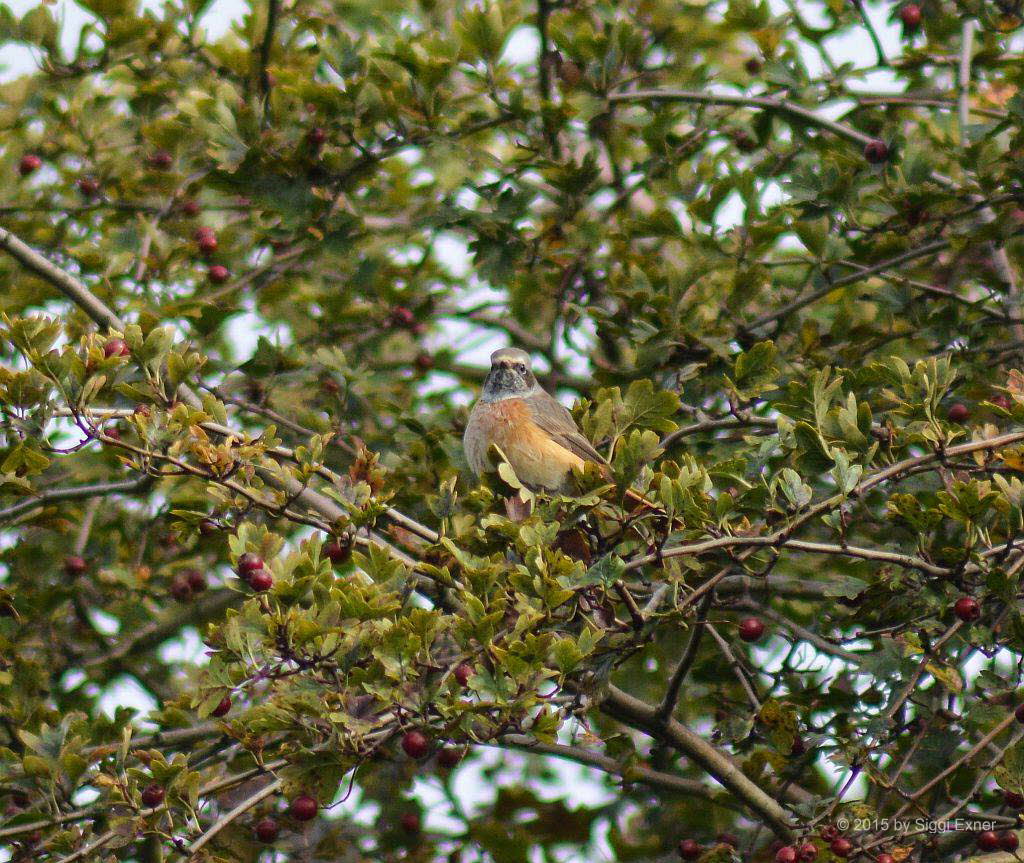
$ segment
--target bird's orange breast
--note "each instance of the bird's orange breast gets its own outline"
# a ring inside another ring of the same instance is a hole
[[[533,421],[530,410],[522,399],[504,399],[488,403],[479,402],[475,405],[465,432],[464,442],[468,460],[474,471],[480,473],[493,468],[487,455],[489,447],[493,444],[502,450],[519,479],[530,488],[561,489],[573,467],[583,467],[583,460],[559,444]]]

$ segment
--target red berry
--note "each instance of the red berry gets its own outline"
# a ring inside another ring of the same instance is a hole
[[[922,18],[922,12],[921,7],[914,3],[908,3],[901,8],[899,12],[899,16],[905,28],[909,31],[915,30],[920,26]]]
[[[211,712],[212,717],[220,718],[226,715],[230,710],[232,706],[232,702],[230,696],[224,696],[221,700]]]
[[[184,215],[191,217],[198,215],[201,211],[201,207],[197,201],[193,199],[186,199],[181,206],[182,211]]]
[[[260,569],[251,572],[248,579],[248,583],[255,592],[262,592],[268,590],[273,586],[273,579],[270,573],[264,569]]]
[[[407,329],[413,327],[416,323],[416,318],[414,313],[406,307],[402,306],[395,306],[390,312],[389,319],[392,326]]]
[[[88,567],[87,563],[83,557],[76,555],[65,557],[64,564],[64,570],[69,576],[76,577],[82,575],[87,571]]]
[[[216,284],[224,284],[230,279],[230,271],[223,265],[218,264],[210,267],[208,271],[208,278],[211,283]]]
[[[401,827],[406,833],[413,834],[419,833],[421,828],[421,820],[419,814],[414,812],[402,813],[400,820]]]
[[[839,830],[833,825],[825,825],[820,832],[821,838],[826,842],[830,843],[840,836]]]
[[[1024,705],[1016,707],[1015,713],[1015,717],[1018,722],[1024,724]]]
[[[444,769],[452,769],[460,763],[464,756],[464,751],[456,748],[447,747],[440,750],[437,755],[437,759],[438,765]]]
[[[889,156],[889,150],[887,145],[882,141],[877,139],[868,142],[864,148],[863,154],[866,160],[872,164],[879,164],[885,162]]]
[[[77,187],[81,195],[86,198],[91,198],[97,196],[100,190],[100,183],[96,178],[87,176],[80,178],[77,182]]]
[[[876,863],[895,863],[895,858],[891,854],[885,853],[880,853],[876,859]]]
[[[961,423],[968,419],[970,415],[970,410],[963,404],[958,402],[951,405],[948,410],[947,415],[950,422]]]
[[[693,839],[684,839],[679,842],[678,847],[678,853],[681,858],[687,860],[695,860],[701,855],[702,851],[701,845]]]
[[[178,575],[172,581],[169,589],[173,598],[182,603],[188,602],[192,597],[192,590],[189,584],[187,577],[183,575]]]
[[[317,801],[312,797],[308,795],[300,795],[291,801],[289,808],[289,812],[292,817],[299,821],[309,821],[316,817],[319,807]]]
[[[739,635],[742,640],[748,642],[754,642],[760,639],[763,635],[765,631],[765,625],[759,618],[753,617],[749,617],[740,621],[739,626]]]
[[[993,851],[998,849],[1000,844],[998,835],[993,831],[985,831],[978,834],[976,838],[976,843],[978,848],[983,851]]]
[[[415,364],[420,371],[426,372],[432,370],[435,364],[434,358],[430,353],[422,352],[415,357]]]
[[[817,847],[811,842],[806,842],[799,846],[798,853],[799,860],[803,863],[810,863],[817,857],[818,851]]]
[[[241,577],[248,579],[252,572],[264,569],[264,560],[255,553],[247,552],[239,556],[236,567],[236,570]]]
[[[965,596],[957,600],[954,606],[955,615],[963,622],[972,622],[977,620],[981,615],[981,609],[977,600],[973,597]]]
[[[1010,831],[1005,831],[999,834],[999,846],[1002,851],[1013,852],[1017,850],[1019,846],[1019,838],[1016,832]]]
[[[146,807],[152,808],[161,804],[164,800],[165,794],[163,787],[158,784],[154,783],[145,787],[141,793],[141,800]]]
[[[844,837],[839,837],[831,842],[830,847],[832,853],[836,856],[845,858],[849,856],[853,849],[852,843]]]
[[[1006,806],[1012,809],[1020,809],[1024,808],[1024,794],[1011,791],[1004,791],[1004,802]]]
[[[335,539],[325,543],[322,550],[333,565],[340,565],[346,563],[349,559],[351,555],[351,544],[346,537],[346,542],[341,542]]]
[[[1013,404],[1010,398],[1004,394],[1000,393],[991,397],[989,401],[994,405],[1008,411],[1012,409]]]
[[[206,537],[217,535],[220,531],[220,529],[216,522],[211,519],[202,519],[199,524],[198,529],[201,536]]]
[[[33,173],[41,167],[42,161],[40,157],[33,153],[24,154],[19,163],[18,169],[21,176],[27,176]]]
[[[461,662],[454,670],[453,675],[460,686],[465,687],[474,673],[474,667],[466,662]]]
[[[193,568],[184,571],[183,574],[187,581],[189,587],[193,593],[200,593],[206,590],[207,586],[207,582],[205,576],[198,570]]]
[[[209,255],[215,252],[218,247],[218,241],[215,233],[212,229],[206,228],[198,230],[195,234],[195,241],[200,252],[205,255]]]
[[[777,850],[775,857],[776,863],[796,863],[798,856],[797,850],[794,846],[786,845]]]
[[[118,425],[114,424],[103,429],[103,434],[108,438],[115,441],[121,441],[121,433]]]
[[[164,149],[158,149],[148,156],[147,161],[150,167],[160,170],[167,170],[173,165],[174,159],[173,155],[168,151]]]
[[[327,138],[327,131],[321,127],[317,126],[310,129],[307,134],[307,140],[310,145],[315,148],[323,145]]]
[[[269,844],[274,842],[277,838],[280,829],[278,824],[273,818],[264,818],[255,825],[254,831],[257,839],[261,842]]]
[[[124,339],[115,337],[108,340],[104,345],[103,351],[105,358],[110,358],[115,356],[122,357],[126,357],[130,355],[130,349],[127,343]]]
[[[429,740],[425,734],[417,730],[413,730],[404,734],[401,741],[402,750],[411,758],[416,759],[424,758],[428,753],[429,749]]]

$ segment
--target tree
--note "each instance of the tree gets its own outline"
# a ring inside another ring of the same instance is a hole
[[[0,4],[0,43],[32,46],[40,70],[0,85],[0,311],[2,589],[0,593],[0,834],[13,860],[392,860],[665,859],[823,861],[860,855],[884,863],[1012,848],[1024,798],[1021,593],[1024,438],[1021,140],[1019,5],[1005,1],[894,5],[880,35],[881,7],[851,4],[512,2],[259,2],[220,39],[204,35],[202,1],[144,11],[128,0],[89,0],[92,20],[71,57],[47,4],[19,16]],[[483,374],[481,340],[528,349],[613,469],[582,471],[574,495],[529,494],[507,467],[479,482],[468,473],[459,438]],[[594,806],[544,784],[563,763],[583,764],[609,796]],[[874,46],[859,64],[832,61],[836,39]],[[127,680],[145,692],[134,707],[102,708]],[[473,802],[461,799],[454,778],[483,764]],[[176,658],[189,631],[205,643],[193,662]],[[959,818],[965,826],[937,834],[924,822]],[[424,812],[427,788],[444,802]]]

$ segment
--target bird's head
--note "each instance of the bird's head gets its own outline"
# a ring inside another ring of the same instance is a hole
[[[491,353],[491,368],[483,384],[482,398],[485,402],[496,401],[508,398],[524,397],[532,393],[539,386],[532,372],[530,356],[525,352],[514,348],[503,348]]]

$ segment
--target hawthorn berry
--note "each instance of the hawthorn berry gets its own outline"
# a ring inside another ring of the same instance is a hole
[[[885,162],[889,156],[889,147],[882,141],[877,139],[868,142],[865,146],[863,152],[864,157],[870,164],[880,164]]]
[[[271,818],[263,818],[255,826],[254,830],[256,837],[259,841],[267,844],[272,843],[277,839],[280,828],[277,822]]]
[[[78,555],[72,555],[65,558],[64,563],[64,569],[67,575],[74,577],[84,574],[88,570],[88,565],[84,558]]]
[[[192,593],[200,593],[206,590],[207,586],[207,582],[205,576],[197,569],[191,568],[184,571],[183,574]]]
[[[80,194],[85,198],[92,198],[98,195],[100,190],[100,183],[96,178],[89,176],[79,178],[77,182],[77,187]]]
[[[1000,846],[999,836],[992,830],[980,832],[976,838],[976,845],[980,850],[988,852],[997,850]]]
[[[750,643],[757,641],[762,637],[765,631],[765,624],[759,618],[753,617],[749,617],[740,621],[739,626],[739,637],[744,641]]]
[[[289,806],[289,812],[292,817],[299,821],[309,821],[316,817],[319,807],[317,801],[312,797],[308,795],[300,795],[292,800]]]
[[[392,308],[389,314],[389,322],[393,327],[409,329],[413,327],[416,323],[416,316],[409,308],[402,306],[397,306]]]
[[[426,756],[429,750],[429,740],[425,734],[417,730],[412,730],[404,734],[401,740],[401,746],[405,754],[414,759],[420,759]]]
[[[677,851],[680,857],[685,860],[695,860],[701,855],[702,851],[701,845],[693,839],[684,839],[679,842]]]
[[[231,698],[225,695],[211,712],[211,715],[216,718],[221,718],[226,715],[231,710],[232,704]]]
[[[786,845],[778,849],[775,856],[776,863],[796,863],[798,856],[797,850],[794,846]]]
[[[172,597],[180,603],[187,603],[192,597],[192,590],[186,576],[182,574],[172,579],[169,590]]]
[[[334,566],[340,565],[345,563],[351,558],[351,542],[342,542],[336,539],[333,539],[323,545],[323,552]]]
[[[835,856],[844,858],[849,856],[853,850],[853,846],[849,839],[841,836],[831,842],[830,849]]]
[[[141,793],[141,800],[146,807],[152,808],[160,805],[163,801],[165,797],[165,791],[163,787],[156,783],[152,783],[144,788]]]
[[[248,582],[252,589],[257,592],[263,592],[270,589],[273,585],[273,579],[271,574],[264,569],[259,569],[249,573]]]
[[[264,560],[256,554],[251,552],[245,552],[238,559],[236,567],[237,572],[243,579],[248,579],[251,573],[264,568]]]
[[[42,161],[38,155],[33,153],[29,153],[22,156],[18,168],[20,175],[24,177],[33,173],[41,167]]]
[[[917,30],[921,23],[923,15],[921,7],[915,3],[908,3],[901,8],[899,12],[899,17],[907,31],[913,31]]]
[[[958,599],[954,605],[954,613],[962,622],[973,622],[980,618],[981,614],[981,610],[980,605],[974,597],[965,596]]]
[[[798,857],[801,863],[812,863],[815,859],[817,857],[818,851],[817,847],[811,842],[805,842],[798,848]]]
[[[970,415],[970,411],[968,407],[962,403],[958,402],[950,406],[947,413],[947,418],[952,422],[961,423],[968,419]]]
[[[226,283],[230,277],[230,273],[226,266],[216,264],[209,268],[207,275],[210,282],[218,285]]]
[[[447,747],[441,749],[437,754],[437,759],[438,765],[444,769],[452,769],[460,763],[464,756],[464,752],[459,749],[451,747]]]
[[[124,339],[115,337],[106,341],[103,348],[104,357],[108,359],[115,356],[122,357],[126,357],[130,355],[130,349],[127,343]]]

